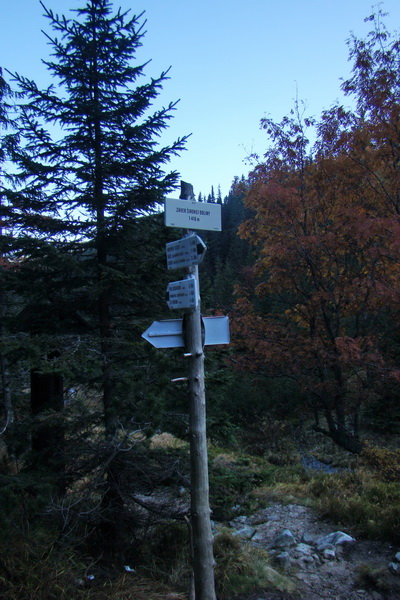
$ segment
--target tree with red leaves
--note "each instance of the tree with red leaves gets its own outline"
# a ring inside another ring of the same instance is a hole
[[[272,143],[262,162],[250,175],[245,203],[255,214],[241,226],[240,234],[259,249],[259,257],[252,270],[253,283],[238,290],[237,311],[235,326],[244,365],[270,376],[286,376],[297,381],[316,417],[315,428],[327,434],[340,445],[353,452],[361,452],[360,417],[362,406],[398,379],[395,353],[387,338],[395,333],[392,318],[398,313],[400,273],[400,39],[391,36],[382,23],[382,13],[369,17],[375,27],[364,41],[353,37],[349,41],[353,70],[351,78],[343,83],[343,92],[356,98],[356,109],[352,111],[336,105],[323,113],[319,122],[304,118],[298,101],[291,115],[278,124],[264,118],[262,125]],[[316,141],[310,149],[306,131],[313,126],[316,132]],[[318,418],[322,412],[326,425],[322,426]]]

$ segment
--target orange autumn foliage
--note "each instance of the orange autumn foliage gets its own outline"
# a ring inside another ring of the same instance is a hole
[[[284,376],[296,379],[317,410],[323,411],[331,437],[357,438],[360,408],[368,399],[377,395],[381,386],[396,378],[398,373],[393,354],[386,346],[385,335],[389,329],[396,329],[389,320],[397,317],[400,298],[400,103],[399,39],[393,40],[384,29],[379,14],[374,16],[375,28],[365,42],[354,38],[349,42],[354,63],[353,77],[342,85],[346,93],[356,95],[358,109],[352,113],[337,105],[323,113],[319,123],[304,119],[298,102],[291,115],[278,124],[267,118],[261,122],[272,143],[263,160],[248,177],[245,205],[255,216],[241,225],[239,235],[257,247],[259,256],[252,269],[253,280],[237,289],[236,315],[234,325],[242,366],[273,376]],[[310,151],[306,135],[308,127],[314,127],[317,139]]]

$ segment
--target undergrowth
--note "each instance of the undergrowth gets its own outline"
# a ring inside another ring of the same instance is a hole
[[[292,464],[280,465],[272,464],[263,457],[224,451],[213,446],[210,450],[210,466],[209,470],[210,488],[210,502],[213,513],[213,517],[217,520],[226,520],[236,515],[239,509],[242,513],[249,513],[257,509],[262,501],[264,501],[263,494],[257,493],[261,489],[275,489],[277,485],[289,482],[293,485],[306,479],[304,472],[300,466]]]
[[[283,465],[272,464],[265,458],[223,454],[215,456],[212,465],[213,480],[216,484],[214,491],[220,492],[214,497],[219,512],[225,511],[231,518],[234,503],[239,502],[241,513],[248,513],[258,507],[274,502],[292,503],[296,502],[314,507],[322,517],[327,517],[343,527],[350,527],[362,537],[385,540],[400,545],[400,450],[367,446],[359,458],[351,458],[352,467],[336,473],[324,473],[316,471],[305,471],[299,461],[293,465],[293,456]],[[343,464],[349,463],[349,459],[343,456]]]
[[[294,592],[294,585],[292,581],[269,566],[267,553],[263,550],[242,542],[238,537],[233,537],[228,530],[223,530],[215,537],[214,548],[214,554],[216,562],[215,576],[217,597],[222,600],[240,595],[267,589],[272,589],[290,593]]]
[[[351,526],[361,535],[369,538],[386,540],[397,544],[400,543],[400,483],[382,481],[373,473],[359,468],[353,472],[315,477],[310,482],[308,488],[310,493],[315,500],[315,504],[320,514],[334,520],[340,524]]]
[[[185,524],[172,521],[157,525],[147,532],[147,540],[142,549],[140,557],[139,568],[140,571],[146,573],[151,577],[159,580],[182,591],[188,589],[191,569],[190,560],[190,549],[188,528]]]
[[[83,555],[79,547],[69,548],[58,543],[54,522],[51,529],[38,515],[43,512],[43,504],[37,504],[29,481],[14,479],[12,487],[3,476],[3,499],[0,516],[6,525],[0,533],[0,597],[6,600],[67,600],[78,597],[83,600],[160,600],[168,595],[178,600],[183,599],[187,593],[191,571],[189,533],[185,523],[167,519],[148,528],[139,547],[135,547],[136,564],[131,572],[124,573],[122,562],[107,573],[91,559]],[[400,545],[400,451],[367,446],[360,458],[352,463],[353,468],[332,474],[305,471],[295,451],[282,454],[279,461],[269,453],[253,455],[211,445],[209,451],[210,501],[215,521],[226,521],[239,514],[250,514],[272,502],[299,503],[315,507],[321,516],[326,516],[340,527],[349,527],[361,536],[389,541]],[[263,589],[274,589],[292,593],[291,582],[269,567],[267,553],[242,542],[223,529],[215,538],[216,584],[220,600],[239,594],[248,594]],[[159,435],[152,444],[149,453],[174,453],[176,467],[185,475],[188,446],[169,435]],[[360,569],[359,577],[379,591],[385,584],[379,574]],[[183,456],[175,457],[178,450]],[[89,577],[95,571],[96,577]],[[319,458],[324,459],[320,450]]]

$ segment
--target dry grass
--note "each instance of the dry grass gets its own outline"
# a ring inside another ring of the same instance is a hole
[[[378,539],[390,541],[397,544],[400,542],[400,483],[382,481],[377,474],[365,469],[360,468],[355,471],[341,474],[315,477],[309,483],[309,491],[312,496],[321,515],[325,515],[339,523],[351,525],[362,535],[372,539]]]
[[[156,434],[151,438],[150,443],[150,448],[154,450],[155,449],[186,449],[190,446],[188,443],[176,437],[169,433],[165,432],[160,434]]]
[[[287,593],[294,593],[295,585],[291,579],[279,573],[270,567],[267,554],[264,550],[257,548],[231,535],[230,531],[221,531],[215,538],[214,550],[216,562],[215,576],[217,596],[222,600],[234,597],[239,594],[246,594],[267,589],[276,590]]]
[[[118,579],[105,584],[100,588],[94,588],[84,600],[187,600],[187,595],[174,591],[171,587],[156,581],[142,577],[138,578],[134,575],[121,575]]]
[[[73,556],[62,552],[55,556],[51,552],[41,556],[33,553],[27,545],[21,544],[15,550],[14,555],[7,560],[0,560],[0,596],[2,600],[69,600],[77,598],[84,600],[186,600],[186,595],[178,592],[176,587],[161,581],[152,579],[135,573],[124,573],[105,576],[99,567],[95,567],[96,576],[92,579],[87,577],[84,573],[91,574],[91,569],[87,570],[83,564],[79,564]]]

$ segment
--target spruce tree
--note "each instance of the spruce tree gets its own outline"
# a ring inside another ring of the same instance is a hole
[[[178,184],[178,173],[166,171],[170,158],[185,148],[186,136],[164,147],[159,140],[174,113],[176,102],[158,109],[153,108],[169,72],[144,82],[145,65],[135,61],[144,33],[143,15],[136,16],[114,9],[108,0],[86,0],[71,19],[59,15],[42,5],[53,34],[47,34],[52,56],[45,62],[53,82],[47,89],[40,89],[32,79],[11,73],[19,93],[13,145],[9,147],[12,166],[4,176],[4,201],[0,211],[6,225],[0,250],[10,256],[17,268],[6,272],[4,280],[20,307],[13,323],[16,332],[22,331],[23,339],[19,349],[14,342],[14,355],[24,358],[24,372],[30,373],[32,415],[40,426],[42,411],[52,414],[63,425],[57,436],[33,427],[30,437],[36,458],[31,465],[53,475],[56,468],[61,476],[57,489],[62,493],[71,480],[103,471],[105,478],[92,477],[92,484],[103,500],[95,505],[97,530],[112,556],[121,551],[121,521],[125,509],[123,486],[137,486],[136,480],[122,475],[119,448],[123,436],[115,435],[119,426],[137,428],[135,411],[145,415],[144,404],[156,396],[151,387],[155,375],[139,337],[154,303],[163,306],[165,268],[163,238],[167,234],[157,209],[164,196]],[[61,419],[64,389],[84,383],[91,390],[89,414],[77,404],[68,414],[79,420]],[[93,439],[92,427],[98,424],[97,404],[92,403],[97,390],[101,396],[105,438]]]
[[[133,279],[141,272],[130,260],[138,258],[132,247],[145,244],[141,217],[156,209],[165,194],[176,186],[179,174],[163,172],[170,158],[184,149],[186,138],[181,138],[166,147],[160,147],[159,136],[167,127],[176,105],[172,103],[157,110],[151,108],[168,76],[168,70],[146,83],[139,83],[147,65],[134,62],[143,37],[143,15],[130,16],[129,12],[113,11],[109,0],[87,0],[72,19],[57,15],[43,4],[44,14],[51,26],[54,35],[47,35],[52,52],[50,60],[44,61],[53,79],[52,86],[40,90],[35,82],[19,74],[13,75],[22,96],[18,129],[21,144],[12,157],[17,168],[9,175],[10,187],[7,194],[6,218],[15,235],[8,240],[9,247],[24,256],[24,277],[21,287],[31,281],[30,294],[33,304],[40,304],[38,330],[63,333],[66,327],[74,329],[77,319],[75,309],[85,310],[89,326],[96,330],[102,375],[102,395],[106,432],[110,436],[114,434],[118,418],[115,405],[118,382],[115,367],[119,329],[128,313],[136,313],[147,304],[142,282]],[[47,313],[49,323],[42,324],[43,307],[52,306],[52,314]],[[130,303],[130,310],[121,309],[126,303]]]

